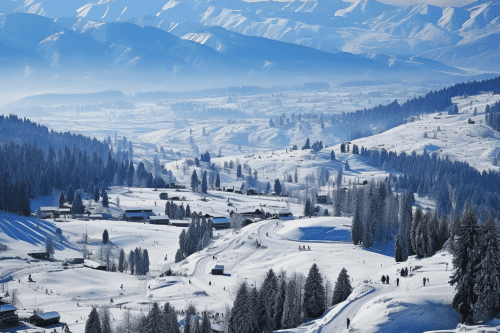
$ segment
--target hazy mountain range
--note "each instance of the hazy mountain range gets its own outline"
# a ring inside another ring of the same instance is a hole
[[[472,68],[490,72],[500,70],[500,2],[481,0],[460,8],[443,8],[422,4],[401,8],[371,0],[362,0],[353,3],[336,0],[297,1],[285,2],[267,1],[250,3],[238,0],[101,0],[94,4],[86,0],[8,0],[0,2],[0,26],[0,64],[8,64],[9,68],[27,71],[43,70],[52,73],[65,70],[98,69],[111,73],[118,70],[149,71],[151,75],[210,74],[228,70],[256,75],[279,72],[296,74],[307,73],[329,74],[336,73],[376,73],[413,72],[424,76],[427,71],[439,71],[447,73],[461,73],[460,68]]]

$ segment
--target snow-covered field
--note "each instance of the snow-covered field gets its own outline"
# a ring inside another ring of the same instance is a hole
[[[188,120],[156,121],[144,110],[136,116],[138,127],[131,131],[133,121],[115,122],[122,126],[120,132],[133,140],[137,158],[151,161],[155,150],[159,145],[180,153],[161,160],[180,183],[188,186],[194,167],[185,168],[183,158],[194,154],[188,138],[191,127],[200,152],[209,147],[211,153],[222,149],[224,156],[212,158],[220,174],[222,187],[240,189],[242,181],[236,178],[236,169],[223,168],[224,162],[239,161],[246,176],[250,168],[258,173],[258,181],[273,184],[278,177],[286,190],[300,194],[287,201],[280,197],[266,196],[251,196],[212,190],[203,195],[186,190],[113,187],[108,191],[111,211],[116,215],[128,207],[151,208],[155,214],[163,215],[166,201],[158,199],[161,192],[183,198],[182,203],[190,206],[191,210],[215,216],[228,217],[231,210],[238,212],[254,211],[258,208],[273,213],[289,209],[297,219],[288,221],[267,220],[254,223],[237,232],[232,230],[214,231],[215,238],[208,248],[192,255],[180,263],[173,263],[182,229],[178,227],[119,221],[86,221],[67,219],[41,221],[0,213],[0,242],[9,246],[9,250],[0,253],[0,280],[5,291],[18,290],[20,315],[27,316],[37,307],[47,311],[58,311],[74,333],[84,332],[84,324],[92,306],[110,306],[114,326],[118,325],[127,309],[136,314],[147,312],[152,302],[169,302],[178,309],[183,309],[192,301],[199,311],[206,309],[220,314],[234,300],[236,286],[242,281],[259,286],[267,270],[294,272],[306,275],[312,263],[317,264],[323,276],[334,283],[342,267],[349,271],[355,291],[347,301],[328,310],[322,318],[287,332],[344,332],[348,316],[354,325],[349,332],[420,332],[429,331],[458,332],[458,317],[450,306],[454,290],[448,283],[452,267],[450,254],[445,251],[423,260],[411,258],[405,263],[395,264],[393,256],[393,244],[375,244],[375,251],[352,245],[350,234],[351,219],[346,217],[297,218],[303,214],[303,199],[307,183],[315,182],[322,167],[330,172],[329,185],[347,161],[351,170],[345,170],[342,186],[387,177],[387,173],[367,165],[362,157],[350,153],[340,154],[336,133],[329,134],[333,145],[316,154],[308,150],[289,151],[291,144],[303,145],[309,132],[320,137],[326,133],[315,127],[307,128],[306,132],[290,136],[297,129],[288,129],[285,134],[267,127],[268,118],[262,118],[251,125],[245,120],[234,124],[199,122]],[[484,125],[484,106],[500,99],[500,95],[484,95],[453,99],[459,105],[459,115],[431,114],[378,135],[353,141],[358,146],[385,148],[391,150],[411,152],[434,151],[449,158],[466,161],[480,170],[495,169],[494,160],[500,150],[498,134]],[[148,250],[151,264],[149,276],[141,277],[123,273],[106,272],[75,266],[64,269],[61,262],[66,258],[81,257],[83,233],[90,235],[87,249],[93,252],[93,258],[100,260],[101,242],[104,229],[108,230],[114,257],[122,247],[127,254],[137,247]],[[47,235],[54,236],[57,262],[29,261],[28,252],[42,249]],[[109,125],[95,122],[79,123],[77,130],[96,135],[112,135]],[[412,273],[396,286],[399,269],[410,266]],[[211,276],[210,271],[217,263],[225,266],[225,276]],[[42,205],[52,205],[54,198],[48,197],[33,201],[32,208]],[[417,205],[433,208],[432,199],[416,197]],[[158,277],[169,268],[186,276]],[[298,183],[284,182],[285,175],[294,175],[297,169]],[[62,129],[64,119],[46,118]],[[387,285],[380,283],[381,275],[390,275],[391,283]],[[252,142],[236,154],[234,148],[242,142]],[[332,189],[328,184],[319,189],[319,194],[328,194]],[[491,321],[484,329],[487,333],[500,323]],[[196,171],[199,177],[208,167],[203,163]],[[336,161],[330,161],[330,150],[335,149]],[[422,278],[429,278],[429,285],[422,287]],[[477,122],[473,125],[466,124],[469,117]],[[36,282],[28,283],[29,273]],[[203,126],[209,134],[202,136]],[[311,250],[298,250],[304,245]],[[478,115],[472,115],[477,106]],[[320,205],[330,210],[332,206]]]

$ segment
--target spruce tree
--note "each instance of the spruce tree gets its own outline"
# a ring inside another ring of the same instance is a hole
[[[495,225],[494,219],[490,217],[484,225],[480,229],[480,247],[481,251],[480,257],[480,261],[477,267],[477,273],[475,282],[474,291],[478,298],[475,306],[485,318],[489,318],[496,313],[497,313],[500,307],[500,241],[499,232]]]
[[[220,180],[220,176],[218,172],[216,176],[215,186],[216,188],[220,188],[221,181]]]
[[[346,300],[352,292],[353,289],[350,283],[349,276],[346,269],[344,267],[339,274],[338,278],[336,282],[333,294],[332,303],[333,306]]]
[[[90,313],[85,326],[85,333],[102,333],[102,329],[100,319],[96,308],[93,308]]]
[[[85,209],[84,205],[83,205],[81,193],[82,192],[78,191],[74,194],[74,200],[73,198],[72,206],[71,210],[72,214],[83,214]]]
[[[204,311],[203,313],[201,327],[201,333],[212,333],[211,324],[208,315],[207,311]]]
[[[361,219],[360,212],[361,209],[360,204],[358,199],[356,199],[354,216],[353,217],[351,231],[351,237],[354,245],[356,245],[361,244],[362,240],[363,228],[363,223]]]
[[[280,182],[278,178],[277,180],[276,178],[274,186],[274,191],[277,196],[280,196],[281,195],[282,187]]]
[[[102,333],[112,333],[113,331],[111,327],[111,322],[109,308],[105,307],[102,310],[101,317],[102,329]]]
[[[286,294],[286,282],[283,278],[280,284],[279,289],[276,295],[274,306],[274,318],[273,322],[274,330],[280,330],[282,327],[282,321],[283,315],[284,305]]]
[[[96,202],[100,201],[99,200],[100,195],[98,186],[96,186],[94,190],[93,196],[93,200]]]
[[[145,275],[149,272],[149,268],[150,264],[149,257],[147,249],[144,249],[142,258],[143,274],[144,275]]]
[[[131,250],[129,254],[128,259],[131,275],[134,275],[135,271],[134,267],[135,265],[135,257],[134,259],[135,254],[133,250]]]
[[[239,164],[237,167],[237,177],[238,179],[243,178],[242,169],[241,165]]]
[[[109,207],[109,200],[108,195],[106,191],[104,191],[103,194],[102,202],[102,206],[106,208]]]
[[[478,274],[477,268],[480,262],[479,254],[479,248],[480,242],[477,221],[471,208],[467,207],[464,211],[455,235],[455,242],[453,254],[453,261],[454,271],[451,277],[450,284],[455,287],[456,293],[453,299],[452,304],[453,309],[460,314],[460,322],[469,325],[474,324],[474,307],[479,297],[474,292],[474,286],[478,278]]]
[[[65,200],[64,193],[61,191],[60,190],[58,202],[59,208],[62,208],[65,202]]]
[[[169,333],[180,333],[179,325],[176,312],[174,307],[172,307],[167,301],[164,306],[164,320],[165,318],[166,331]]]
[[[309,198],[306,201],[304,208],[304,216],[311,217],[312,213],[311,202]]]
[[[125,253],[122,247],[120,250],[118,266],[118,271],[120,272],[124,272],[125,268]]]
[[[325,308],[325,292],[323,283],[323,279],[315,262],[311,267],[308,274],[305,285],[304,290],[304,294],[303,307],[305,315],[310,318],[317,318],[324,314]]]
[[[141,332],[148,333],[167,333],[166,329],[166,325],[164,319],[157,302],[154,302],[152,307],[147,316],[146,326],[141,329]]]
[[[403,256],[400,239],[398,235],[396,238],[395,245],[395,261],[397,262],[401,262],[405,261],[403,258]]]
[[[238,287],[238,292],[231,311],[229,322],[229,333],[255,333],[259,332],[259,326],[254,314],[251,300],[249,296],[248,289],[246,282],[244,282]]]
[[[207,172],[205,171],[204,170],[202,178],[201,191],[202,193],[207,194],[208,189],[207,176]]]
[[[108,229],[105,229],[102,236],[102,242],[104,245],[108,244],[109,240],[109,234],[107,230]]]
[[[199,180],[197,175],[196,170],[193,170],[193,173],[191,177],[191,186],[192,192],[197,192],[199,184]]]
[[[286,292],[284,304],[283,311],[281,326],[282,329],[295,328],[300,322],[300,312],[299,308],[300,298],[298,291],[298,287],[296,282],[296,278],[292,278],[287,284],[286,288]]]

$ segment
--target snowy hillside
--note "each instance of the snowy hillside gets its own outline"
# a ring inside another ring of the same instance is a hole
[[[384,148],[388,151],[393,151],[410,153],[414,151],[420,154],[425,150],[430,153],[436,152],[439,156],[466,162],[479,170],[497,170],[500,166],[498,162],[500,155],[500,134],[484,124],[484,111],[487,104],[491,105],[500,100],[500,95],[484,94],[483,95],[453,98],[453,102],[459,107],[459,115],[449,115],[445,112],[426,115],[406,124],[402,125],[381,134],[353,141],[358,145],[368,148]],[[468,124],[469,117],[476,124]],[[473,115],[476,108],[478,115]]]

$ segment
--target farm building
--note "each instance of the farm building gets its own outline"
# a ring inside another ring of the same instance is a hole
[[[212,272],[211,270],[212,275],[224,275],[224,266],[222,265],[216,265],[212,270]]]
[[[15,311],[17,311],[17,308],[12,305],[11,304],[0,301],[0,328],[5,328],[12,327],[18,325],[19,319]]]
[[[84,258],[65,258],[65,263],[72,264],[84,264]]]
[[[48,260],[50,259],[50,255],[48,252],[44,251],[37,251],[39,252],[34,252],[28,253],[29,256],[35,259],[44,260]]]
[[[37,210],[36,215],[37,213],[37,217],[45,219],[46,218],[50,218],[59,217],[60,214],[58,210],[59,210],[59,208],[54,206],[55,207],[41,207]]]
[[[46,312],[48,313],[44,313],[36,314],[30,317],[30,323],[42,327],[52,325],[59,323],[60,319],[60,317],[59,313],[55,312]]]
[[[159,196],[160,199],[163,200],[168,200],[168,193],[160,193]]]
[[[130,208],[126,209],[123,215],[123,219],[127,221],[145,221],[148,217],[153,216],[155,215],[153,214],[152,209],[134,208]]]
[[[103,264],[93,260],[84,259],[84,267],[90,268],[92,269],[105,271],[107,270],[107,266]]]
[[[218,230],[225,229],[229,229],[231,226],[231,219],[226,217],[213,217],[212,219],[213,223],[212,225],[214,229]]]
[[[170,222],[170,220],[168,216],[166,215],[159,215],[157,216],[150,216],[149,219],[149,223],[152,224],[157,224],[168,225]]]
[[[281,220],[293,220],[294,218],[293,214],[289,211],[282,211],[278,213],[280,221]]]
[[[170,220],[170,225],[178,227],[189,227],[189,226],[191,223],[191,219],[185,219],[181,220]]]

